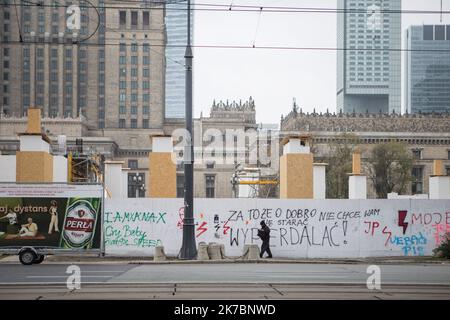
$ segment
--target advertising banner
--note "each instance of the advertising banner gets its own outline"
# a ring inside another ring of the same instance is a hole
[[[101,241],[101,220],[103,187],[99,185],[42,184],[0,184],[0,248],[29,246],[68,249],[100,249]]]

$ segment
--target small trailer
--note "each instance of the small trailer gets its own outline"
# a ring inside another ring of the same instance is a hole
[[[39,264],[43,261],[46,255],[80,255],[93,254],[104,255],[103,223],[104,209],[104,186],[100,184],[39,183],[0,183],[0,254],[13,255],[18,255],[21,263],[25,265]]]

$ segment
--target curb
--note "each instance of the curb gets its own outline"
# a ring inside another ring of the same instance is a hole
[[[206,260],[170,260],[160,261],[146,260],[120,259],[92,257],[91,259],[84,257],[85,258],[67,256],[67,258],[53,256],[44,260],[43,264],[92,264],[115,264],[146,265],[165,265],[188,264],[192,265],[199,264],[232,264],[234,263],[245,264],[329,264],[368,265],[374,264],[379,265],[426,264],[443,265],[450,265],[450,260],[446,260],[442,259],[438,260],[431,259],[427,260],[417,259],[378,259],[374,258],[370,259],[297,259],[254,259],[250,260],[236,259]],[[5,257],[0,257],[0,265],[20,264],[18,257],[7,256]]]

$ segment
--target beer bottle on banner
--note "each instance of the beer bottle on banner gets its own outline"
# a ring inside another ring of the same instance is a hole
[[[60,248],[73,249],[87,249],[92,248],[96,224],[99,216],[100,204],[100,198],[82,198],[77,197],[73,198],[69,198],[66,209],[63,227],[60,244]]]

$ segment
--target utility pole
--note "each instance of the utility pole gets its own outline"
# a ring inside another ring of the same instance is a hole
[[[180,259],[191,260],[197,258],[197,252],[195,238],[195,224],[193,214],[193,207],[194,203],[193,198],[193,164],[194,160],[193,143],[192,114],[192,67],[193,55],[191,45],[191,0],[187,0],[187,42],[185,54],[186,84],[185,126],[187,136],[184,151],[184,174],[185,178],[184,207],[183,235],[182,246],[180,254]]]

